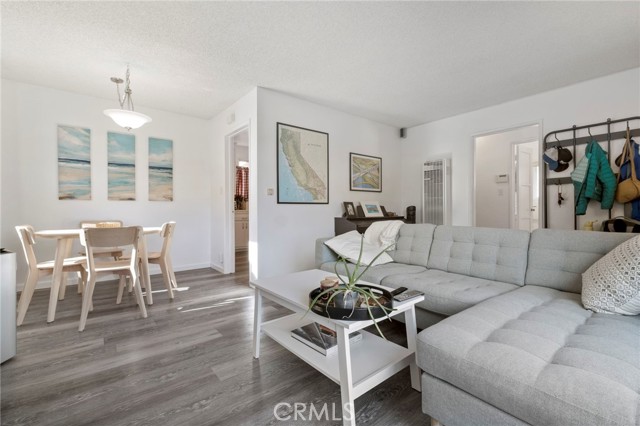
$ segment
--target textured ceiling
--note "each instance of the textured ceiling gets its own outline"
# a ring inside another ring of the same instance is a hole
[[[139,110],[149,107],[210,119],[256,86],[266,87],[397,127],[408,127],[620,71],[640,66],[640,2],[294,2],[2,2],[2,76],[4,78],[116,100],[115,88],[108,77],[123,76],[127,62],[131,67],[133,96]]]

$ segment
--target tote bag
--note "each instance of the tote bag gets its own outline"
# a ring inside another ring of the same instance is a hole
[[[637,177],[636,173],[634,157],[635,153],[631,144],[629,130],[627,127],[627,136],[623,150],[621,164],[624,164],[627,160],[630,161],[631,177],[620,182],[621,177],[621,173],[618,174],[618,181],[615,198],[618,203],[627,203],[636,199],[640,198],[640,181]]]

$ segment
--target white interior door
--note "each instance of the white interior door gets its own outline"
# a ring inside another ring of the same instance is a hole
[[[515,216],[517,228],[522,230],[531,231],[532,223],[533,190],[532,185],[533,178],[532,175],[532,150],[521,143],[516,146],[516,181],[517,185],[516,190]]]

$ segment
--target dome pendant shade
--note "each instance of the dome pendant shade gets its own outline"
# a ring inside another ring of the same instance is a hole
[[[104,114],[109,117],[118,125],[128,130],[136,129],[153,120],[150,117],[141,113],[135,112],[132,97],[132,91],[130,87],[130,74],[129,67],[127,64],[126,80],[116,77],[112,77],[111,81],[116,83],[118,99],[121,109],[110,109],[104,110]],[[120,94],[120,84],[125,82],[124,93],[123,97]]]
[[[153,120],[147,115],[130,110],[120,109],[108,109],[104,110],[104,114],[109,117],[118,125],[128,130],[136,129]]]

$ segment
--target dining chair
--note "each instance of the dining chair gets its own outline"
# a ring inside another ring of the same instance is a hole
[[[85,228],[80,236],[81,244],[86,248],[86,266],[88,277],[83,297],[79,331],[84,331],[88,314],[91,309],[93,293],[95,288],[97,274],[102,273],[125,275],[132,277],[132,284],[137,303],[143,318],[147,318],[147,313],[141,290],[139,274],[139,257],[138,252],[141,238],[143,237],[142,228],[138,226],[130,227],[98,228]],[[95,253],[97,250],[115,246],[132,250],[129,259],[106,260]]]
[[[149,252],[147,256],[149,264],[158,264],[161,269],[165,285],[170,299],[174,299],[173,288],[177,288],[177,283],[174,272],[170,253],[173,235],[175,230],[176,222],[172,221],[163,224],[161,228],[160,235],[163,239],[163,243],[160,252]],[[118,295],[117,303],[119,303],[124,289],[125,282],[121,279]],[[125,255],[123,259],[129,257]]]
[[[118,228],[123,226],[123,220],[87,220],[85,221],[81,221],[79,225],[81,229],[90,228]],[[123,255],[123,250],[119,247],[107,247],[100,249],[96,249],[95,254],[96,255],[113,257],[115,261],[116,260]]]
[[[20,326],[23,322],[38,280],[42,277],[53,274],[54,264],[54,260],[38,262],[35,253],[34,246],[36,243],[33,227],[29,225],[21,225],[15,227],[19,237],[22,246],[28,269],[27,278],[18,303],[18,310],[17,325]],[[63,262],[63,272],[76,272],[80,274],[79,288],[87,283],[86,274],[84,266],[86,263],[86,256],[65,258]],[[60,292],[65,288],[61,287]],[[66,281],[62,283],[66,285]]]

